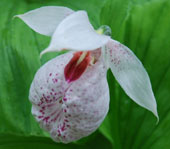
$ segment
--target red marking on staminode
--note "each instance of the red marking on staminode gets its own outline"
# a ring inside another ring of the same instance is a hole
[[[80,60],[81,58],[81,54],[82,56],[83,52],[78,52],[74,53],[74,55],[67,65],[65,66],[64,73],[66,81],[69,83],[76,80],[80,78],[80,77],[84,72],[89,64],[91,59],[90,52],[88,51],[85,56],[84,56],[82,60]]]

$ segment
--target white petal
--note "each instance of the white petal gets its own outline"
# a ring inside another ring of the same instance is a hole
[[[57,142],[69,143],[70,142],[75,141],[90,134],[96,130],[99,126],[105,117],[108,111],[109,107],[109,90],[106,78],[106,70],[103,66],[103,63],[98,61],[97,63],[93,65],[88,67],[81,77],[77,80],[69,84],[66,83],[64,77],[64,67],[69,61],[72,57],[72,53],[68,53],[57,57],[51,60],[41,67],[36,74],[30,89],[30,93],[29,97],[31,102],[33,103],[32,112],[38,122],[40,123],[41,127],[48,131],[51,135],[52,139]],[[45,97],[50,101],[47,102],[44,97]],[[54,81],[57,79],[57,82]]]
[[[22,19],[27,25],[35,31],[41,34],[49,36],[52,36],[56,28],[62,20],[72,13],[74,12],[74,11],[66,7],[56,6],[45,6],[47,7],[43,7],[33,10],[32,10],[24,14],[19,15],[15,16],[18,17]]]
[[[157,106],[156,101],[153,93],[149,77],[145,69],[142,64],[132,51],[125,46],[116,41],[112,40],[110,40],[107,45],[106,48],[106,53],[108,61],[109,59],[109,64],[114,76],[129,97],[141,106],[149,110],[154,113],[154,114],[158,119]]]
[[[84,11],[77,11],[69,16],[60,23],[55,32],[53,36],[50,44],[48,48],[44,51],[41,53],[43,54],[47,52],[54,51],[59,51],[63,49],[67,49],[72,50],[79,51],[94,50],[106,44],[110,38],[109,36],[101,35],[97,34],[94,29],[90,23],[86,12]]]

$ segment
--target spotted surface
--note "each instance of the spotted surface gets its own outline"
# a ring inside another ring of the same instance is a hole
[[[105,53],[106,51],[106,60],[107,60],[112,71],[116,79],[129,97],[141,106],[151,111],[158,118],[156,101],[153,93],[149,77],[144,67],[140,61],[130,49],[117,41],[113,40],[111,40],[107,43]]]
[[[106,70],[103,65],[102,60],[100,60],[93,65],[88,67],[81,77],[77,80],[71,83],[66,83],[64,76],[64,68],[65,66],[73,56],[71,52],[57,57],[48,62],[38,70],[32,83],[30,90],[30,94],[29,98],[32,103],[32,112],[36,119],[40,124],[40,126],[46,130],[50,133],[53,140],[57,142],[62,142],[66,143],[77,140],[94,132],[99,126],[108,112],[109,104],[109,91],[106,78]]]

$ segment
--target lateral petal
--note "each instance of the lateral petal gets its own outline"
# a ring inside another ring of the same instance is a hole
[[[125,46],[114,40],[110,40],[106,46],[106,56],[108,60],[108,62],[114,76],[129,97],[138,104],[143,107],[149,110],[150,111],[159,119],[157,111],[157,106],[155,98],[152,89],[149,77],[145,69],[140,61],[134,54],[130,49]]]
[[[74,12],[74,11],[66,7],[58,6],[44,6],[46,7],[37,8],[39,9],[32,10],[24,14],[18,15],[15,16],[18,17],[24,21],[27,25],[35,31],[43,35],[50,36],[52,36],[55,30],[61,21]]]

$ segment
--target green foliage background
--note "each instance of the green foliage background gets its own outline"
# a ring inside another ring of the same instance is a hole
[[[63,149],[78,148],[104,148],[127,149],[170,149],[170,58],[170,0],[1,0],[0,3],[0,149],[7,149],[47,148],[59,148]],[[157,101],[160,120],[158,125],[156,125],[156,119],[151,113],[137,105],[128,98],[115,80],[110,71],[108,73],[108,80],[110,88],[111,100],[109,113],[99,129],[92,135],[81,140],[67,145],[54,143],[49,137],[48,134],[40,129],[30,112],[31,106],[28,100],[29,87],[37,69],[49,59],[56,56],[61,53],[46,54],[40,61],[39,54],[48,44],[50,39],[34,32],[21,21],[18,19],[12,20],[13,15],[24,13],[32,9],[47,5],[57,5],[66,6],[75,10],[86,10],[94,27],[97,28],[101,25],[105,24],[110,26],[112,30],[112,37],[117,40],[123,43],[133,50],[138,57],[143,63],[149,74]]]

